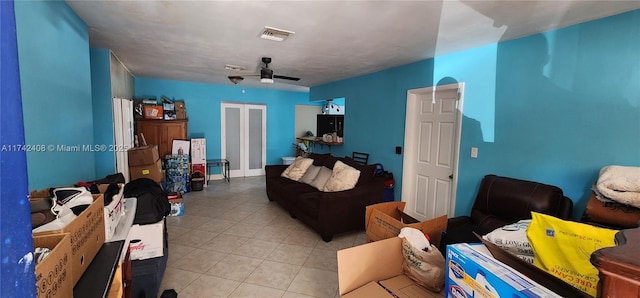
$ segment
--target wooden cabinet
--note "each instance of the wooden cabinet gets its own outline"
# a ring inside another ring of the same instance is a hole
[[[637,254],[640,249],[640,228],[622,230],[616,234],[616,246],[599,249],[592,254],[590,260],[593,265],[598,269],[600,280],[598,284],[598,297],[640,297],[640,259]]]
[[[164,158],[165,155],[171,154],[173,140],[187,140],[187,128],[188,120],[141,120],[137,120],[137,134],[143,133],[147,144],[158,146],[158,151],[160,158]]]

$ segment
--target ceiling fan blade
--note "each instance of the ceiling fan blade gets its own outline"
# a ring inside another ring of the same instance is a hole
[[[301,78],[287,76],[277,75],[273,75],[273,78],[276,79],[281,79],[295,81],[299,81],[300,79]]]

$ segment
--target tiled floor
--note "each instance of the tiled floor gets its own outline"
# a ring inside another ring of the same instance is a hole
[[[366,243],[364,232],[336,235],[330,243],[323,242],[319,235],[300,222],[293,218],[276,203],[267,200],[264,177],[235,178],[229,183],[223,180],[210,181],[210,185],[202,191],[185,193],[185,214],[180,217],[167,217],[169,239],[169,259],[160,290],[174,288],[180,298],[197,297],[339,297],[336,255],[337,250]]]

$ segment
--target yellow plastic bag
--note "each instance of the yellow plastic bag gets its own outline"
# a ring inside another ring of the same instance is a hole
[[[614,236],[618,231],[593,226],[575,222],[562,220],[548,215],[532,212],[532,221],[527,231],[527,236],[534,252],[534,265],[565,281],[569,284],[592,296],[597,296],[598,270],[590,263],[590,256],[596,250],[606,247],[615,246]]]

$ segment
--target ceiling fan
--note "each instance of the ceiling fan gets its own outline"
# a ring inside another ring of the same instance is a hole
[[[261,67],[260,74],[252,75],[246,75],[249,76],[260,76],[260,81],[263,83],[274,83],[273,79],[279,79],[295,81],[299,81],[301,78],[279,75],[274,75],[272,70],[268,66],[272,59],[268,57],[262,57],[261,61],[265,64]],[[228,76],[228,79],[235,84],[241,82],[245,77],[237,75],[235,76]]]

